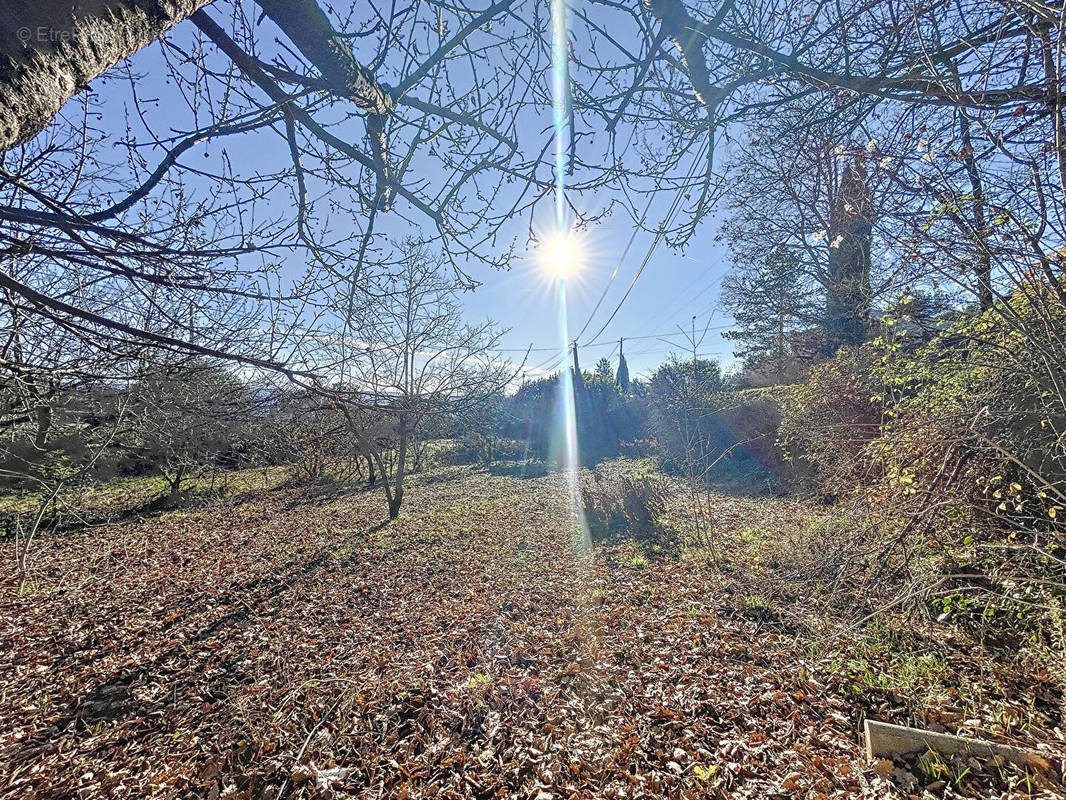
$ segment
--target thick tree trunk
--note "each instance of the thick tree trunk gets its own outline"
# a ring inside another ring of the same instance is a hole
[[[172,474],[168,474],[164,472],[164,476],[167,481],[169,489],[166,502],[169,504],[176,504],[181,498],[181,488],[186,472],[185,466],[178,466]]]
[[[830,212],[829,243],[829,260],[826,290],[826,326],[828,337],[828,350],[833,352],[842,345],[861,343],[866,337],[871,300],[870,271],[871,240],[874,212],[868,190],[865,170],[860,155],[843,169],[836,197]]]
[[[0,6],[0,152],[27,141],[45,128],[65,103],[99,75],[151,42],[211,0],[5,0]]]
[[[388,501],[389,511],[389,517],[391,521],[397,518],[403,501],[403,487],[397,487]]]

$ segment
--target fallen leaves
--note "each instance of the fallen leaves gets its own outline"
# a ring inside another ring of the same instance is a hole
[[[379,525],[380,497],[359,492],[324,498],[303,490],[278,491],[160,518],[116,525],[55,544],[39,594],[20,598],[5,583],[0,624],[0,760],[5,765],[2,797],[273,797],[286,785],[286,800],[296,797],[439,798],[649,798],[882,797],[885,765],[865,766],[854,736],[861,709],[814,672],[782,626],[740,613],[720,579],[696,562],[657,560],[636,571],[625,548],[582,549],[570,526],[566,483],[558,476],[528,480],[469,474],[411,487],[411,510],[389,525]]]
[[[325,769],[318,768],[312,761],[305,765],[299,764],[292,770],[291,777],[293,785],[298,785],[311,782],[319,795],[326,797],[332,796],[334,789],[340,787],[354,770],[350,768],[336,767]]]
[[[892,774],[895,766],[892,760],[884,758],[878,758],[873,763],[873,769],[879,776],[886,777]]]

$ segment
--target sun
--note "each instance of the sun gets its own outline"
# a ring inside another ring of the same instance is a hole
[[[584,251],[580,239],[572,231],[563,231],[551,235],[542,241],[540,248],[540,260],[542,269],[551,277],[560,280],[565,280],[576,276],[583,266],[584,258]]]

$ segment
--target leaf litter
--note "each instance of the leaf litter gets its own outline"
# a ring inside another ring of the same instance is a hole
[[[864,710],[806,660],[787,630],[741,613],[720,577],[700,562],[668,558],[637,564],[623,545],[584,550],[574,529],[560,476],[524,480],[469,473],[419,485],[401,519],[382,526],[377,493],[318,494],[301,488],[259,493],[203,508],[98,528],[53,542],[35,591],[21,594],[10,578],[0,588],[0,797],[344,798],[714,798],[954,796],[950,780],[930,790],[893,779],[897,764],[865,764],[858,735]],[[1030,784],[1031,796],[1059,796],[1060,786]]]

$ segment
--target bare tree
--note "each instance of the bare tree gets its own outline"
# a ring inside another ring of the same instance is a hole
[[[220,458],[240,448],[247,441],[254,405],[248,387],[224,367],[199,360],[185,360],[172,364],[148,362],[142,366],[136,380],[130,387],[130,425],[132,439],[139,455],[152,461],[168,482],[168,502],[177,502],[187,481],[216,470]]]
[[[494,356],[502,332],[491,321],[472,326],[461,322],[461,284],[442,270],[440,260],[427,246],[408,241],[406,257],[395,273],[378,278],[377,294],[389,300],[365,307],[346,319],[344,329],[337,338],[338,366],[342,378],[335,394],[360,447],[376,461],[391,518],[396,518],[403,502],[406,477],[410,468],[412,443],[428,420],[451,415],[461,416],[501,391],[514,375],[513,365]]]
[[[325,402],[318,393],[286,387],[271,391],[267,401],[261,429],[264,449],[270,459],[276,462],[294,465],[299,475],[311,481],[320,479],[331,465],[341,458],[351,455],[345,419],[335,405]]]
[[[305,359],[303,334],[330,310],[324,303],[344,287],[348,306],[362,301],[360,274],[366,265],[389,259],[377,227],[388,217],[393,228],[414,225],[435,239],[456,267],[469,258],[503,264],[510,250],[486,246],[525,201],[550,189],[550,159],[520,153],[515,138],[521,114],[539,108],[546,96],[532,85],[548,56],[533,20],[515,15],[516,0],[500,0],[482,7],[426,5],[326,7],[312,0],[135,2],[108,0],[97,3],[18,2],[0,11],[0,223],[1,287],[33,310],[94,340],[124,341],[294,372]],[[194,323],[171,314],[194,294],[208,300]],[[126,304],[147,301],[152,319],[130,319]],[[309,264],[303,276],[281,266],[293,255]],[[141,72],[154,76],[153,87],[168,96],[146,97]],[[88,95],[81,90],[106,81],[107,92]],[[169,317],[168,334],[157,331],[158,320]],[[253,324],[235,324],[237,307]],[[188,124],[174,126],[174,114],[183,111]]]
[[[126,430],[126,401],[118,388],[124,365],[116,360],[96,358],[41,319],[24,315],[10,296],[4,310],[7,330],[0,356],[0,483],[10,492],[21,496],[7,525],[15,534],[18,571],[25,581],[36,558],[34,547],[41,533],[58,528],[62,513],[68,512],[67,495],[95,480],[117,437]]]
[[[677,213],[646,223],[651,231],[666,223],[666,242],[683,245],[728,189],[714,165],[715,144],[745,131],[761,138],[774,119],[786,113],[795,138],[836,126],[836,145],[863,144],[871,137],[887,148],[894,130],[910,127],[912,147],[930,136],[921,128],[955,131],[954,142],[938,141],[936,149],[942,155],[962,151],[960,118],[968,120],[977,166],[995,150],[1003,154],[998,170],[1015,164],[1015,194],[1028,195],[1031,212],[1038,196],[1061,203],[1061,187],[1066,181],[1066,137],[1061,88],[1062,21],[1058,7],[1022,2],[924,0],[918,3],[881,0],[877,3],[765,0],[729,0],[707,3],[694,0],[656,0],[626,5],[603,0],[579,15],[595,45],[570,66],[575,82],[611,86],[579,104],[577,114],[602,115],[608,131],[637,130],[633,144],[650,168],[642,175],[667,181],[671,168],[682,202]],[[978,206],[989,216],[992,184],[985,165]],[[676,180],[678,160],[693,160],[688,179]],[[953,173],[968,184],[966,158],[954,160]],[[912,171],[900,169],[901,187],[915,185]],[[966,201],[967,228],[982,225]],[[618,180],[639,191],[631,173],[619,171]],[[1038,169],[1036,180],[1020,175],[1031,166]],[[639,194],[634,194],[635,218],[641,219]]]

